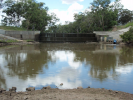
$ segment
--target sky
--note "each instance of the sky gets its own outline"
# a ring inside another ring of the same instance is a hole
[[[49,7],[49,13],[53,13],[51,12],[55,13],[60,20],[58,23],[65,24],[65,21],[68,21],[73,22],[74,20],[74,13],[84,12],[86,9],[89,9],[91,1],[92,2],[94,1],[92,0],[37,0],[37,2],[44,2],[45,4],[45,6]],[[121,2],[124,6],[124,8],[131,10],[133,10],[133,6],[132,4],[133,0],[121,0]],[[1,15],[1,11],[0,9],[0,13]],[[0,15],[0,19],[2,18]],[[111,0],[113,1],[115,0]]]
[[[47,6],[49,7],[49,12],[54,12],[60,20],[60,22],[58,23],[64,24],[66,20],[67,21],[71,21],[70,22],[74,21],[74,16],[73,18],[74,13],[83,12],[87,9],[89,9],[91,1],[92,2],[94,1],[92,0],[44,0],[46,1],[42,0],[38,0],[38,2],[44,2],[46,5]],[[133,10],[133,6],[132,4],[133,0],[121,0],[122,6],[123,4],[125,9]],[[111,0],[113,1],[115,0]]]

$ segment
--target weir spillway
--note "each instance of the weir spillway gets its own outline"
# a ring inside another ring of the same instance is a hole
[[[40,42],[97,42],[97,39],[96,34],[92,33],[81,34],[77,33],[79,34],[75,33],[70,33],[66,34],[60,33],[41,33],[40,36]]]

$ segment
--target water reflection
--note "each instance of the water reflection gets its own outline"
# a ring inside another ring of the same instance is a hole
[[[33,86],[37,88],[35,89],[39,89],[45,86],[49,85],[53,87],[57,87],[61,89],[70,89],[75,88],[79,86],[83,86],[85,88],[88,86],[99,88],[103,87],[104,88],[123,91],[133,93],[133,89],[132,91],[130,87],[131,87],[133,83],[132,79],[133,71],[133,48],[129,47],[120,47],[116,45],[109,45],[89,44],[43,44],[39,45],[30,45],[26,46],[8,47],[5,49],[0,49],[0,87],[3,88],[8,89],[12,87],[12,86],[16,86],[18,89],[18,91],[24,91],[26,87]],[[58,85],[63,82],[63,86]]]
[[[82,64],[80,61],[80,60],[75,59],[76,57],[75,53],[71,51],[48,51],[48,55],[51,56],[52,59],[50,60],[55,61],[59,60],[60,62],[64,62],[64,61],[68,63],[70,67],[74,68],[75,69],[79,68]]]

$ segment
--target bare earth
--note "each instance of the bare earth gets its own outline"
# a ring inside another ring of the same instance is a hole
[[[44,87],[43,89],[39,90],[34,90],[34,88],[29,89],[25,89],[28,91],[24,92],[15,92],[15,91],[10,89],[10,91],[6,91],[1,89],[0,92],[0,100],[133,100],[133,94],[126,93],[124,92],[108,90],[104,89],[100,89],[88,88],[84,89],[81,87],[80,87],[76,89],[69,89],[65,90],[57,89],[52,89],[49,87]]]

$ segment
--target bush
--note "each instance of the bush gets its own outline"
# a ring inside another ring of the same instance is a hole
[[[120,35],[124,42],[129,43],[133,43],[133,27],[131,27],[128,32],[126,32],[122,35]]]

